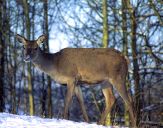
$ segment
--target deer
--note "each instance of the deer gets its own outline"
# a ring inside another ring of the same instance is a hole
[[[84,119],[89,122],[88,116],[86,110],[84,103],[83,95],[81,90],[80,85],[84,83],[88,86],[93,86],[96,84],[103,83],[100,84],[105,100],[105,107],[101,115],[99,122],[99,124],[104,124],[107,116],[111,111],[111,109],[115,101],[112,91],[114,87],[123,100],[128,109],[130,116],[130,121],[132,126],[136,128],[136,120],[132,101],[130,97],[126,88],[125,81],[126,83],[126,77],[128,73],[128,65],[126,57],[119,51],[115,49],[111,48],[65,48],[55,53],[47,53],[40,49],[40,44],[46,41],[47,38],[45,34],[40,36],[35,40],[29,40],[22,36],[17,33],[16,37],[19,42],[23,44],[24,48],[24,62],[33,62],[34,66],[42,71],[47,74],[58,83],[67,85],[67,90],[65,100],[63,117],[68,120],[68,112],[70,104],[72,100],[73,95],[76,95],[80,103]]]

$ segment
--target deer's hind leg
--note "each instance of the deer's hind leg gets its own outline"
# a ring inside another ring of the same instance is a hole
[[[121,96],[129,111],[130,117],[130,119],[132,127],[136,128],[136,119],[134,111],[133,104],[130,97],[129,96],[125,83],[126,79],[124,76],[120,76],[120,75],[115,78],[117,79],[113,79],[112,82],[112,83],[118,92],[120,96]]]
[[[103,94],[105,98],[105,108],[103,112],[102,113],[101,118],[99,122],[99,124],[105,125],[107,122],[107,125],[111,125],[112,124],[111,119],[111,114],[112,106],[113,106],[115,102],[115,98],[113,92],[113,88],[111,84],[110,83],[106,83],[110,86],[107,88],[102,89]],[[106,123],[106,119],[107,117],[107,121]]]

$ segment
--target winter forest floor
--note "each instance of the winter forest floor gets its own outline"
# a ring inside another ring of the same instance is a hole
[[[119,126],[109,126],[107,127],[99,125],[94,124],[90,124],[83,122],[75,122],[67,120],[61,119],[47,119],[34,116],[18,115],[11,114],[7,113],[0,113],[0,128],[119,128]]]

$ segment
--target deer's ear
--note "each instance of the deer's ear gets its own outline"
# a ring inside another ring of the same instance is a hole
[[[41,35],[37,40],[37,44],[39,45],[44,42],[47,38],[47,36],[45,35]]]
[[[18,34],[17,33],[16,38],[20,43],[26,44],[24,43],[26,43],[26,39],[20,35]]]

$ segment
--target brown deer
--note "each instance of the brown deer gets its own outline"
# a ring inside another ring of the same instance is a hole
[[[111,111],[111,107],[114,103],[115,100],[112,93],[112,86],[117,90],[119,94],[122,98],[127,106],[130,114],[131,122],[132,126],[136,127],[136,119],[134,116],[134,112],[132,102],[129,97],[125,84],[126,78],[128,71],[128,66],[126,58],[118,51],[114,49],[108,48],[65,48],[58,52],[53,54],[49,53],[46,53],[39,48],[39,45],[47,39],[45,35],[40,36],[37,40],[31,41],[17,34],[17,38],[19,42],[23,43],[24,47],[24,61],[30,61],[38,68],[49,75],[57,82],[61,84],[67,84],[67,92],[65,100],[64,114],[64,118],[68,119],[68,109],[73,95],[75,94],[79,100],[85,120],[88,121],[88,118],[84,104],[82,93],[79,84],[82,83],[86,83],[90,85],[90,86],[101,82],[102,91],[104,95],[105,99],[105,108],[101,116],[100,123],[103,124],[106,118],[107,114]]]

